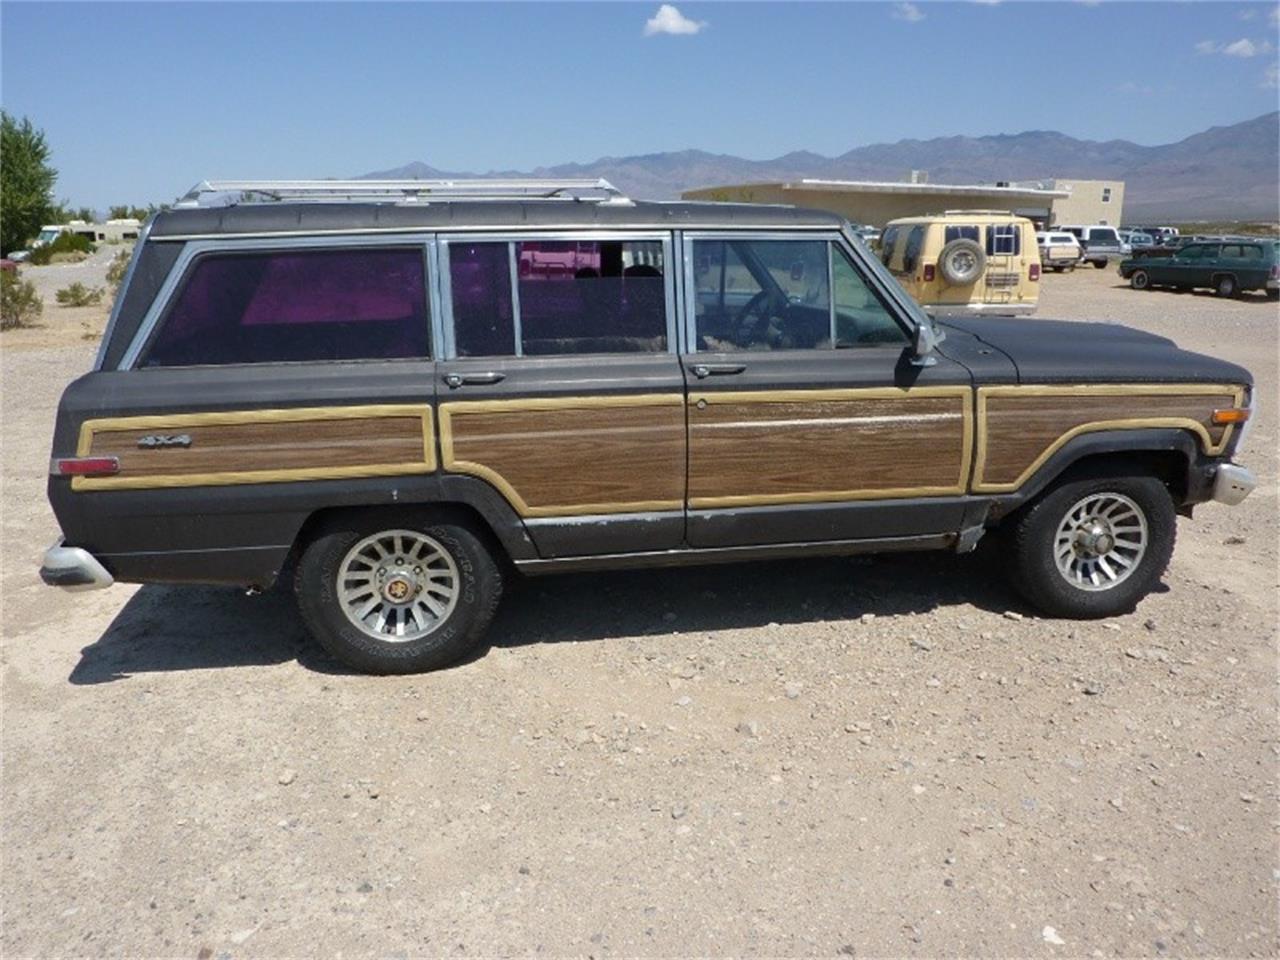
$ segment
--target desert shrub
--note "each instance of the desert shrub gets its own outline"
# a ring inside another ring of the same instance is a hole
[[[50,243],[35,249],[31,252],[28,262],[35,265],[46,265],[52,262],[55,255],[77,253],[86,255],[94,251],[95,246],[87,237],[69,233],[62,233]]]
[[[102,298],[105,290],[101,287],[87,288],[83,283],[77,281],[67,287],[56,292],[56,301],[63,306],[80,307],[98,304]]]
[[[16,273],[8,271],[0,271],[0,330],[33,326],[42,313],[43,303],[31,282],[21,279]]]
[[[108,266],[106,277],[107,284],[113,292],[117,292],[124,279],[131,256],[131,250],[122,250],[117,252]]]

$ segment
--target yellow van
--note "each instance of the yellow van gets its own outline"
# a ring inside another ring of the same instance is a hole
[[[938,313],[980,313],[1023,315],[1032,313],[1037,305],[1041,265],[1034,226],[1030,220],[1002,211],[980,210],[952,210],[942,214],[896,219],[886,225],[879,244],[881,259],[908,292],[926,311]]]

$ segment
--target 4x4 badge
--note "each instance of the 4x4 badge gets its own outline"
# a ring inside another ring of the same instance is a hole
[[[141,437],[137,442],[138,448],[190,447],[192,443],[191,437],[187,434],[171,435],[154,434]]]

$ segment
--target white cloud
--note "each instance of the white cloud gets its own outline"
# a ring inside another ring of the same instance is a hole
[[[1236,41],[1228,43],[1219,43],[1208,40],[1199,42],[1194,46],[1197,53],[1203,55],[1221,54],[1232,57],[1245,59],[1273,52],[1274,47],[1270,41],[1266,40],[1255,41],[1247,38],[1242,38]]]
[[[1241,58],[1251,58],[1255,56],[1271,52],[1273,46],[1267,41],[1255,42],[1245,38],[1236,41],[1225,46],[1221,52],[1226,55]]]
[[[982,5],[993,6],[1000,5],[1004,0],[971,0],[972,3]]]
[[[674,6],[670,4],[662,4],[654,16],[647,21],[644,28],[644,37],[662,34],[673,35],[694,35],[703,30],[708,24],[704,21],[697,21],[687,18]]]
[[[893,4],[892,17],[896,19],[911,23],[922,21],[926,16],[920,9],[916,3],[910,2],[898,2]]]

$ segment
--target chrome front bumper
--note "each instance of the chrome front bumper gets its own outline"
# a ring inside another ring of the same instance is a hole
[[[92,554],[82,548],[65,546],[60,537],[45,553],[40,575],[44,583],[71,591],[83,591],[101,589],[111,586],[115,579]]]
[[[1212,499],[1228,505],[1238,505],[1255,489],[1256,480],[1251,472],[1245,467],[1231,463],[1225,463],[1217,467],[1212,488]]]

